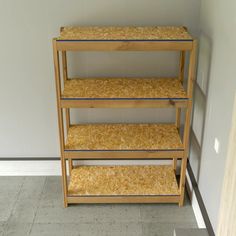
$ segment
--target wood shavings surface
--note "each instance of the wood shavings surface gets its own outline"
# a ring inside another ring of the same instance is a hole
[[[88,78],[86,79],[70,79],[66,81],[62,98],[72,98],[83,99],[87,98],[94,99],[99,98],[97,99],[105,98],[103,99],[126,98],[151,98],[155,99],[160,98],[187,98],[186,93],[182,85],[178,79],[172,78]]]
[[[185,28],[181,26],[180,27],[170,26],[143,27],[86,27],[81,26],[73,27],[68,27],[62,27],[60,35],[56,40],[181,40],[192,40],[192,38]]]
[[[73,150],[118,150],[116,151],[125,150],[170,150],[183,149],[183,145],[182,143],[176,127],[174,124],[81,124],[77,125],[74,125],[69,128],[66,145],[65,147],[66,151]]]
[[[172,166],[161,165],[159,166],[152,166],[149,165],[145,166],[81,166],[73,169],[70,181],[68,192],[69,195],[178,195],[179,193],[178,187],[175,175]]]

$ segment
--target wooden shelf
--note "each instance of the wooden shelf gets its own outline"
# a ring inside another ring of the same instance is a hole
[[[105,151],[103,150],[112,151],[128,151],[157,150],[182,150],[183,146],[177,129],[174,124],[81,124],[79,125],[73,125],[69,128],[66,145],[65,146],[66,151]]]
[[[86,40],[84,41],[93,40],[107,40],[105,41],[114,40],[131,40],[133,41],[138,40],[142,40],[172,40],[176,41],[178,40],[185,41],[189,41],[193,40],[191,36],[188,33],[185,27],[163,26],[159,26],[155,27],[62,27],[60,35],[56,40]]]
[[[60,36],[54,39],[58,50],[65,51],[65,50],[76,51],[135,51],[144,51],[167,50],[191,50],[193,46],[193,39],[190,35],[185,27],[165,26],[158,26],[154,27],[62,27],[61,30]]]
[[[192,104],[192,96],[195,77],[195,71],[197,43],[190,35],[185,27],[168,26],[140,27],[62,27],[59,37],[53,39],[53,48],[57,103],[60,138],[61,157],[64,203],[65,208],[68,204],[81,203],[178,203],[181,207],[184,202],[186,172],[189,144],[189,138]],[[180,52],[179,63],[179,71],[175,78],[68,78],[67,61],[67,51],[95,51],[99,52],[126,51],[141,51],[145,52],[162,51],[176,51]],[[70,114],[71,108],[147,108],[172,107],[176,110],[175,124],[71,124]],[[123,160],[126,159],[172,159],[172,166],[83,166],[77,167],[75,160]],[[185,110],[184,131],[182,140],[180,139],[179,130],[183,107]],[[177,159],[181,159],[180,179],[178,186],[176,177]],[[185,77],[186,65],[188,65],[188,78],[185,91],[182,85]],[[186,56],[189,52],[189,63],[186,63]]]
[[[88,78],[84,79],[69,79],[65,81],[64,88],[61,99],[61,103],[62,107],[160,107],[164,106],[165,107],[177,105],[177,106],[182,107],[186,106],[188,98],[184,89],[179,79],[173,78]]]
[[[64,153],[65,158],[90,159],[139,159],[178,158],[182,158],[184,153],[182,143],[177,129],[174,124],[85,124],[81,125],[72,125],[69,129],[66,143]]]
[[[169,196],[173,196],[179,195],[179,191],[178,186],[174,172],[172,166],[160,165],[162,166],[152,166],[148,165],[146,166],[85,166],[75,167],[72,171],[69,184],[68,191],[68,196],[137,196],[154,195]]]

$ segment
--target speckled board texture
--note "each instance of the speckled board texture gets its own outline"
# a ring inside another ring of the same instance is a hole
[[[81,166],[76,168],[72,170],[68,191],[68,195],[178,195],[179,193],[176,178],[172,166],[161,165],[157,166],[151,165],[145,166]]]
[[[144,27],[85,27],[79,26],[77,27],[62,27],[60,35],[57,39],[58,40],[116,40],[158,40],[156,41],[163,40],[192,40],[192,38],[187,31],[185,27],[166,26]]]
[[[182,85],[178,79],[172,78],[85,78],[79,79],[70,79],[65,82],[64,90],[61,98],[71,98],[84,99],[88,98],[93,99],[99,98],[98,99],[104,98],[106,99],[119,98],[151,98],[155,99],[162,98],[187,98],[186,93]]]
[[[69,130],[66,143],[65,150],[118,150],[116,151],[125,150],[168,150],[183,149],[183,145],[182,143],[176,127],[174,124],[80,124],[78,125],[74,125],[69,128]]]

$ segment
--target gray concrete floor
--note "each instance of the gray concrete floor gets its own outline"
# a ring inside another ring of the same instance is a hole
[[[196,228],[197,226],[193,211],[188,200],[186,200],[184,207],[179,208],[177,204],[134,204],[136,205],[129,204],[121,205],[117,204],[89,205],[75,205],[67,208],[63,208],[62,199],[62,194],[60,177],[0,177],[0,236],[11,235],[24,236],[28,235],[33,236],[76,236],[105,235],[120,236],[124,235],[131,236],[146,235],[169,236],[173,235],[174,228]]]

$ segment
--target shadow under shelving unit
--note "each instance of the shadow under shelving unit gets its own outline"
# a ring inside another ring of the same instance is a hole
[[[60,133],[60,141],[64,199],[64,205],[76,203],[177,203],[182,207],[184,199],[186,168],[189,149],[189,137],[193,84],[195,77],[196,40],[191,37],[185,27],[171,27],[62,27],[59,38],[53,39],[53,46],[59,129]],[[67,67],[67,51],[180,51],[179,74],[174,78],[68,78]],[[176,122],[171,124],[70,124],[70,108],[151,108],[171,107],[176,109]],[[75,166],[72,160],[88,160],[161,159],[173,159],[172,165],[89,166]],[[186,51],[190,51],[187,90],[183,86]],[[185,108],[185,120],[183,138],[179,134],[181,110]],[[181,159],[181,168],[179,184],[176,179],[176,167],[177,159]],[[69,167],[67,171],[67,160]]]

